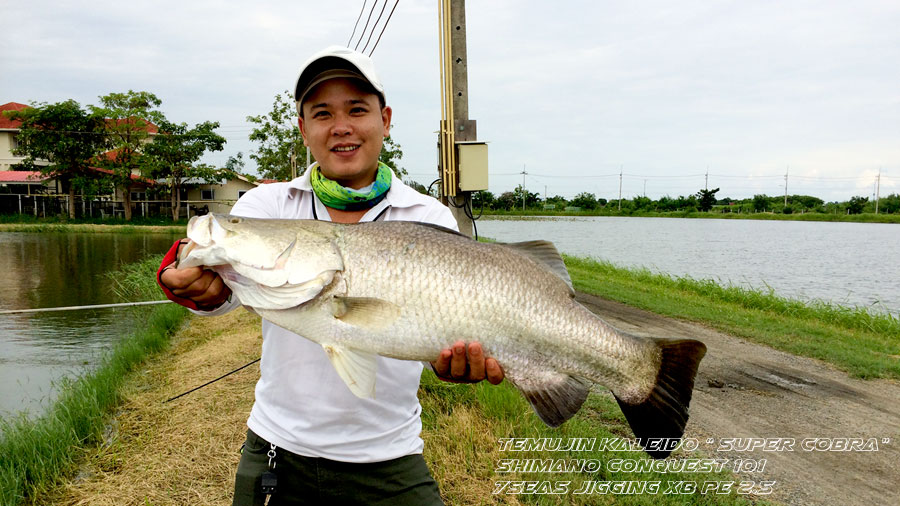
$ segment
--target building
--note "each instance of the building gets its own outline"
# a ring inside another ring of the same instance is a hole
[[[28,105],[14,102],[10,102],[0,106],[0,171],[7,171],[11,170],[11,166],[22,161],[24,157],[12,155],[12,150],[17,147],[17,136],[21,123],[20,121],[8,119],[3,113],[5,111],[20,111],[28,108]],[[38,161],[35,163],[47,165],[47,162]]]
[[[17,145],[16,139],[21,122],[7,119],[2,111],[21,111],[31,106],[15,102],[0,105],[0,213],[25,213],[37,216],[55,214],[66,208],[67,192],[55,178],[44,176],[39,172],[11,170],[13,166],[25,158],[13,155],[12,151]],[[211,183],[197,179],[186,179],[180,196],[181,207],[188,217],[208,212],[228,213],[233,205],[245,192],[262,183],[253,181],[242,175],[237,174]],[[132,210],[135,216],[171,215],[171,200],[168,195],[166,180],[152,181],[134,172],[129,190]],[[124,212],[125,196],[120,188],[114,188],[107,195],[75,196],[80,202],[76,204],[79,213],[92,216],[121,216]],[[116,160],[117,150],[112,150],[97,156],[97,165],[92,170],[112,174],[111,170],[105,167]],[[158,127],[150,122],[147,129],[151,139],[158,134]],[[116,120],[118,125],[134,121],[129,119]],[[49,165],[48,161],[37,160],[35,165]]]

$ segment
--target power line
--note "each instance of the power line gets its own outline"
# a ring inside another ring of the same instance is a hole
[[[347,45],[348,49],[349,47],[351,42],[355,34],[357,27],[358,29],[358,24],[364,11],[365,6],[368,0],[364,0],[360,13],[357,19],[350,37],[348,40]]]
[[[354,50],[358,50],[359,46],[364,35],[369,25],[370,20],[376,6],[378,2],[376,0],[373,4],[368,17],[367,16],[367,21],[361,34],[360,38],[355,45]]]
[[[370,58],[375,50],[375,49],[380,41],[383,34],[391,18],[393,13],[397,6],[400,0],[396,0],[394,5],[380,33],[378,38],[376,40],[375,44],[369,54]]]
[[[375,30],[377,27],[378,23],[382,17],[385,10],[387,4],[387,0],[385,1],[378,17],[373,25],[373,27],[369,34],[368,38],[366,43],[361,51],[364,53],[368,46],[371,40]]]

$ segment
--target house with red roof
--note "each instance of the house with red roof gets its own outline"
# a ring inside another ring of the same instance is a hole
[[[0,212],[22,212],[23,206],[38,214],[38,202],[60,201],[65,198],[66,190],[55,178],[44,176],[38,171],[11,170],[12,166],[22,161],[24,157],[12,155],[12,151],[16,146],[16,138],[22,122],[8,119],[1,112],[12,110],[21,111],[31,106],[15,102],[0,105]],[[230,212],[231,206],[248,190],[263,183],[273,182],[274,180],[253,181],[239,174],[221,180],[208,182],[198,179],[186,179],[180,197],[183,207],[189,214],[198,212]],[[170,198],[163,192],[155,192],[153,188],[164,190],[168,184],[166,180],[153,181],[134,172],[131,176],[132,183],[129,190],[133,208],[137,215],[164,214]],[[89,207],[95,206],[110,214],[121,214],[124,200],[121,189],[116,188],[113,194],[90,198]],[[111,150],[96,156],[92,163],[91,170],[111,174],[110,163],[115,164],[119,150]],[[160,132],[155,124],[147,122],[139,127],[146,127],[151,139]],[[135,118],[114,120],[117,125],[138,123]],[[35,161],[36,165],[45,165],[50,162]],[[88,213],[81,203],[80,212]]]
[[[16,139],[22,121],[7,118],[3,113],[5,111],[20,111],[29,108],[28,105],[15,102],[10,102],[0,106],[0,171],[9,171],[12,165],[21,162],[24,157],[12,155],[12,151],[17,145]],[[41,164],[40,160],[35,163]]]

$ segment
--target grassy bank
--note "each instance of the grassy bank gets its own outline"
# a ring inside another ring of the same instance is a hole
[[[138,216],[129,222],[121,218],[85,218],[71,219],[60,217],[37,218],[29,215],[0,215],[0,232],[77,232],[100,233],[184,233],[188,221],[183,219],[176,222],[160,217],[143,218]]]
[[[485,211],[484,219],[519,219],[523,217],[587,217],[591,216],[620,217],[684,218],[701,219],[726,219],[749,220],[794,221],[856,222],[861,223],[900,223],[900,214],[883,214],[865,213],[853,215],[822,213],[785,214],[767,213],[706,212],[692,211],[657,212],[649,211],[618,212],[614,210],[574,211],[540,210],[534,209],[524,211],[520,210],[506,211]]]
[[[108,233],[131,234],[162,233],[166,234],[179,233],[185,234],[186,227],[178,225],[145,225],[70,223],[0,223],[0,232],[18,232],[41,233],[55,232],[68,233]]]
[[[96,368],[75,379],[65,380],[58,387],[58,399],[44,414],[34,419],[23,416],[0,421],[0,505],[12,505],[34,501],[73,471],[79,458],[87,448],[102,442],[111,411],[121,400],[120,389],[127,375],[149,356],[167,347],[171,335],[183,320],[186,312],[182,307],[174,305],[153,306],[142,320],[142,327],[119,343],[104,357]],[[120,289],[124,292],[147,300],[158,296],[158,291],[153,284],[155,268],[160,258],[154,258],[125,267],[118,277],[132,282],[121,282]]]
[[[887,314],[881,314],[819,302],[808,303],[754,290],[733,286],[723,287],[713,281],[674,277],[641,269],[625,269],[606,262],[566,256],[566,263],[576,289],[667,316],[702,322],[719,330],[790,353],[819,359],[833,364],[858,378],[900,378],[900,319]]]

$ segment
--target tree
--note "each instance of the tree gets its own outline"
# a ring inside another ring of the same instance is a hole
[[[68,217],[75,218],[75,196],[77,191],[83,191],[98,187],[97,175],[89,168],[92,159],[104,149],[105,141],[103,134],[104,122],[102,115],[86,112],[74,99],[52,104],[42,103],[21,111],[9,111],[5,113],[8,118],[21,121],[17,147],[13,149],[14,155],[26,157],[18,166],[27,170],[39,170],[43,175],[57,178],[68,193]],[[34,164],[36,160],[49,160],[49,165]]]
[[[883,197],[879,199],[879,207],[883,212],[888,213],[897,213],[900,209],[900,195],[896,194],[890,194],[889,196]]]
[[[517,202],[516,206],[519,207],[529,207],[533,207],[537,205],[539,201],[539,196],[537,193],[528,191],[520,184],[514,189],[513,193]]]
[[[408,176],[407,171],[403,168],[398,166],[397,162],[402,158],[403,154],[400,145],[393,140],[389,135],[384,140],[381,152],[379,156],[379,161],[390,167],[396,175],[402,179],[403,178]]]
[[[156,134],[157,128],[153,123],[160,123],[166,120],[163,115],[157,108],[162,102],[152,93],[143,91],[137,92],[130,90],[126,93],[112,93],[99,97],[102,107],[89,106],[93,113],[106,118],[105,129],[109,145],[112,149],[111,154],[102,164],[112,171],[112,182],[123,191],[124,203],[124,216],[126,221],[130,221],[132,216],[131,201],[131,188],[134,182],[134,176],[140,173],[142,147],[149,142],[151,135]]]
[[[753,208],[755,212],[764,212],[768,208],[770,201],[769,197],[764,194],[756,194],[753,198]]]
[[[862,213],[865,206],[868,201],[868,197],[853,196],[850,200],[847,205],[847,207],[849,214],[858,214]]]
[[[594,210],[597,206],[597,202],[596,197],[591,193],[587,192],[583,192],[578,194],[572,199],[568,203],[573,206],[588,210]]]
[[[203,164],[195,165],[206,151],[221,151],[227,141],[213,131],[220,126],[218,122],[203,122],[189,129],[186,123],[175,124],[163,119],[158,125],[161,131],[144,149],[145,157],[144,165],[153,178],[167,178],[171,201],[172,219],[177,222],[180,212],[180,193],[185,180],[189,178],[195,178],[208,183],[226,177],[233,177],[234,172],[228,171],[224,172]],[[231,166],[236,165],[230,157]]]
[[[414,189],[420,193],[425,195],[429,194],[427,188],[422,184],[417,181],[413,180],[408,180],[404,182],[408,186]]]
[[[245,163],[243,159],[243,152],[238,152],[234,155],[229,156],[225,164],[225,169],[235,173],[242,173],[245,166]]]
[[[555,195],[544,200],[545,205],[553,205],[555,209],[564,209],[568,204],[567,200],[563,197],[559,195]]]
[[[516,195],[512,192],[507,191],[503,193],[493,201],[493,209],[504,210],[510,210],[517,206],[517,201],[519,206],[521,203],[521,199],[517,200]]]
[[[636,210],[650,210],[653,206],[653,201],[649,197],[643,196],[636,196],[633,200],[633,205]]]
[[[264,178],[284,181],[292,179],[292,156],[297,168],[297,176],[305,172],[306,149],[299,129],[298,118],[293,97],[287,90],[281,94],[276,94],[272,109],[267,115],[248,116],[246,120],[257,125],[250,133],[248,140],[259,143],[259,147],[248,156],[257,163],[257,172]]]
[[[474,192],[472,194],[472,207],[476,209],[491,208],[494,206],[495,198],[492,192],[485,190],[480,191]]]
[[[824,201],[821,199],[816,197],[805,195],[791,195],[789,199],[791,203],[799,205],[802,209],[809,210],[813,210],[821,208],[824,204]]]
[[[701,189],[696,195],[698,201],[698,209],[703,212],[709,212],[716,203],[715,194],[721,189],[717,188],[712,190],[705,189]]]

